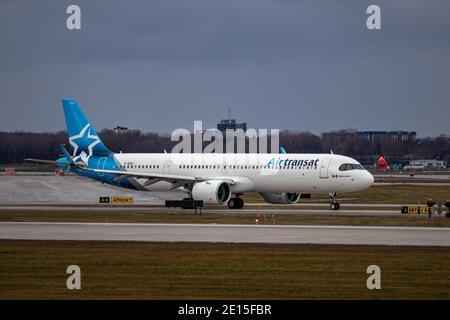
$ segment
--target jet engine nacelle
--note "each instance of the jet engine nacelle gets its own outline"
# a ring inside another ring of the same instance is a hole
[[[231,196],[231,193],[229,185],[226,182],[218,180],[212,180],[210,181],[206,181],[197,183],[193,185],[192,192],[192,197],[196,200],[203,200],[204,203],[219,204],[223,204],[227,203]]]
[[[294,204],[298,202],[300,198],[300,193],[261,193],[261,194],[266,202],[273,204]]]

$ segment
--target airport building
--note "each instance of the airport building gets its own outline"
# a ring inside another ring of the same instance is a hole
[[[128,128],[126,127],[117,126],[113,129],[114,131],[114,132],[118,134],[120,133],[124,133],[128,132]]]
[[[344,129],[342,130],[332,131],[323,133],[322,135],[323,139],[332,138],[357,137],[362,140],[369,141],[385,140],[398,141],[416,141],[416,132],[412,131],[404,131],[400,130],[396,131],[358,131],[355,129]]]
[[[239,123],[234,119],[231,118],[231,111],[229,107],[228,112],[228,118],[226,119],[221,119],[217,124],[217,129],[225,134],[226,130],[232,130],[241,129],[245,132],[247,129],[247,123],[245,122]]]
[[[404,169],[412,169],[431,170],[442,169],[446,169],[447,165],[447,162],[443,160],[428,159],[425,159],[421,160],[410,160],[409,165],[404,167]]]
[[[128,127],[116,126],[113,130],[116,134],[133,133],[139,133],[139,130],[135,129],[129,129]]]
[[[385,139],[397,141],[415,141],[416,139],[416,132],[412,131],[413,132],[403,131],[359,131],[355,133],[360,139],[370,141],[375,141],[378,139]]]

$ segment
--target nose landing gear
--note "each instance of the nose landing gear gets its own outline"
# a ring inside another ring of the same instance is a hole
[[[335,211],[339,210],[340,209],[340,205],[338,201],[337,200],[337,193],[335,192],[333,193],[331,193],[330,196],[332,199],[332,201],[330,205],[330,210]]]

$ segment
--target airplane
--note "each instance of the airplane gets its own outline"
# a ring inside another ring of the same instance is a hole
[[[58,168],[114,186],[146,191],[184,190],[189,199],[201,200],[206,204],[216,204],[227,205],[231,209],[242,209],[244,205],[241,195],[248,193],[260,193],[266,202],[273,204],[294,204],[298,202],[302,194],[329,193],[331,198],[330,210],[340,210],[340,205],[337,199],[338,193],[364,190],[374,184],[374,177],[357,161],[349,157],[335,154],[326,154],[246,153],[115,153],[108,149],[102,141],[78,104],[75,100],[62,99],[62,104],[64,112],[71,153],[62,145],[60,146],[63,156],[57,160],[25,159],[33,162],[49,164],[55,164]]]

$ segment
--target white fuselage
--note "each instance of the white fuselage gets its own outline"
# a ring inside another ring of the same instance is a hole
[[[252,192],[287,192],[310,193],[350,192],[362,190],[373,184],[374,178],[368,171],[363,169],[357,161],[345,156],[330,154],[200,154],[173,154],[169,153],[157,154],[130,154],[120,153],[114,155],[117,169],[130,172],[149,173],[216,179],[232,178],[237,183],[230,185],[232,192],[238,194]],[[146,179],[135,178],[134,183],[138,184],[140,190],[156,191],[167,190],[173,188],[173,183],[162,181],[145,186]],[[355,169],[340,170],[346,163],[359,167]],[[101,162],[98,169],[102,169]]]

